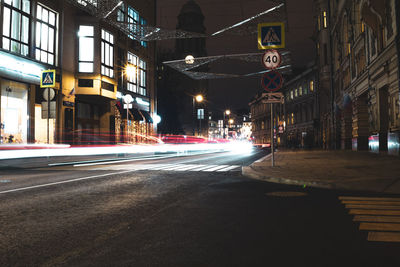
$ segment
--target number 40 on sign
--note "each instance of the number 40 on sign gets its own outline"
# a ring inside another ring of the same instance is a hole
[[[265,52],[262,58],[262,61],[265,67],[270,70],[275,69],[279,67],[281,63],[281,57],[280,53],[277,50],[271,49]]]

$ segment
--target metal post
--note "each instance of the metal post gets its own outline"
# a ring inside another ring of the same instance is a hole
[[[48,94],[47,100],[48,102],[48,107],[47,122],[47,143],[50,144],[49,137],[49,125],[50,109],[50,88],[47,88]]]
[[[199,123],[200,127],[199,125],[199,135],[202,136],[201,127],[201,120],[202,120],[200,115]]]
[[[270,148],[271,146],[271,166],[274,167],[274,139],[273,122],[273,103],[270,104],[271,110],[270,108],[271,116],[271,144]]]
[[[125,104],[127,105],[127,126],[126,128],[127,138],[126,138],[128,142],[127,142],[128,144],[130,140],[129,131],[129,103]]]
[[[196,118],[195,107],[195,96],[193,96],[192,99],[193,103],[192,118],[192,136],[196,135],[195,134],[195,129],[196,127],[195,128],[196,121],[195,123]]]

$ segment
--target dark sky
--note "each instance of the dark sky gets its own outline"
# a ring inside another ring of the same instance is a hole
[[[287,4],[286,8],[288,15],[288,30],[286,34],[286,49],[291,52],[292,64],[295,67],[299,67],[304,66],[315,58],[315,50],[314,45],[310,38],[312,36],[314,28],[314,20],[312,14],[313,0],[287,0]],[[196,0],[203,12],[207,34],[210,34],[262,12],[273,6],[270,1],[262,0]],[[209,92],[208,99],[211,109],[216,110],[247,108],[249,100],[261,89],[260,80],[262,75],[251,78],[219,79],[209,81]],[[254,53],[261,52],[257,47],[257,36],[238,36],[226,34],[222,34],[217,37],[207,38],[207,49],[208,55],[222,55],[244,53]],[[177,17],[183,4],[188,0],[160,0],[158,3],[158,26],[167,29],[175,29],[177,24]],[[232,72],[232,68],[238,68],[237,72],[246,73],[260,71],[264,69],[261,63],[243,63],[235,65],[223,63],[212,66],[212,72]],[[160,41],[159,46],[173,49],[174,41]]]

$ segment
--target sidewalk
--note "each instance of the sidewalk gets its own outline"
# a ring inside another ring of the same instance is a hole
[[[255,162],[249,166],[243,167],[242,172],[245,176],[261,180],[272,182],[305,186],[310,186],[334,189],[340,189],[360,191],[365,191],[400,194],[400,157],[381,155],[365,152],[341,151],[286,151],[275,152],[275,167],[271,167],[271,157],[268,156],[259,162]]]

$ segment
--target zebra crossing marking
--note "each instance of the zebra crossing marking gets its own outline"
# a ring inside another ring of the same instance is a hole
[[[166,171],[174,171],[181,172],[185,171],[190,172],[223,172],[234,171],[242,166],[238,165],[215,165],[193,164],[142,164],[138,165],[115,165],[100,167],[95,170],[125,170],[129,169],[133,171],[149,170]]]
[[[359,197],[343,196],[339,196],[339,200],[344,204],[346,209],[348,209],[349,214],[354,215],[353,221],[360,223],[359,230],[364,230],[368,231],[367,241],[384,242],[400,242],[400,198]]]

